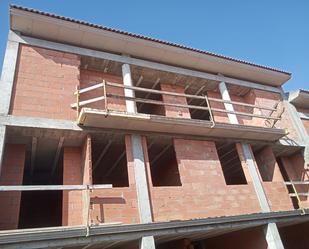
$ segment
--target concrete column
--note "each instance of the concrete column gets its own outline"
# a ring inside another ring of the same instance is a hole
[[[132,153],[134,161],[134,170],[135,178],[138,203],[140,222],[143,223],[152,223],[152,217],[150,201],[146,168],[143,151],[142,143],[142,139],[140,135],[131,135]],[[130,67],[127,63],[122,66],[123,78],[123,84],[129,86],[133,86]],[[154,236],[148,236],[141,238],[139,248],[142,249],[155,249]],[[126,106],[127,112],[132,113],[136,113],[136,106],[135,102],[130,100],[126,100]],[[125,96],[134,97],[134,91],[129,89],[125,89]]]
[[[10,30],[7,44],[3,64],[0,83],[0,115],[7,115],[9,112],[14,81],[16,64],[17,60],[18,54],[19,43],[15,41],[11,41],[10,38],[11,31]],[[5,143],[6,126],[0,124],[0,175],[1,173],[1,168],[2,162]]]
[[[155,248],[154,237],[152,236],[147,236],[143,237],[140,241],[139,248],[142,249],[153,249]]]
[[[8,115],[10,106],[12,92],[14,81],[16,64],[18,55],[18,51],[19,43],[17,42],[8,40],[7,43],[5,54],[4,58],[2,71],[0,85],[0,114]]]
[[[249,144],[242,143],[241,145],[248,169],[250,175],[252,179],[255,191],[259,201],[260,206],[263,212],[272,212],[269,205],[258,171],[257,166],[255,163],[254,158],[251,152],[251,148]],[[265,236],[269,249],[282,249],[284,248],[282,243],[276,223],[269,223],[264,230]],[[219,89],[221,93],[223,100],[231,100],[228,92],[226,86],[225,82],[221,82],[219,85]],[[228,117],[231,124],[239,124],[236,114],[228,114]],[[234,111],[233,104],[224,103],[226,110]]]
[[[248,170],[253,182],[254,188],[258,198],[260,206],[261,206],[262,212],[271,212],[270,207],[262,184],[261,181],[258,171],[257,167],[254,161],[253,154],[252,156],[250,145],[243,143],[241,145],[248,169]]]
[[[291,118],[293,125],[295,128],[297,133],[301,140],[301,142],[304,146],[305,144],[304,155],[305,164],[308,168],[309,166],[309,135],[308,135],[300,116],[297,110],[294,105],[293,105],[287,101],[284,101],[284,104]]]
[[[284,247],[282,243],[278,229],[276,223],[269,223],[266,227],[265,225],[264,231],[266,238],[266,240],[268,244],[268,248],[271,249],[284,249]]]
[[[131,74],[130,65],[126,64],[123,64],[122,67],[123,80],[123,84],[126,86],[133,86],[133,84]],[[136,113],[136,106],[134,101],[132,100],[126,100],[126,104],[127,112],[132,113]],[[135,97],[135,94],[133,90],[129,89],[124,89],[124,93],[126,97]]]
[[[219,85],[219,89],[222,96],[222,99],[227,101],[231,101],[231,99],[226,86],[225,82],[221,82]],[[230,123],[234,124],[238,124],[238,120],[236,115],[231,113],[227,113]],[[233,105],[228,103],[224,103],[225,109],[229,111],[234,111]]]

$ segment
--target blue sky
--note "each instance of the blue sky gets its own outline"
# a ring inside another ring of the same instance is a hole
[[[309,0],[303,0],[294,1],[288,0],[258,0],[252,1],[248,0],[184,1],[144,1],[131,1],[69,0],[18,0],[14,1],[0,0],[0,68],[2,64],[8,28],[8,5],[12,3],[90,22],[177,43],[265,65],[285,70],[292,73],[292,79],[284,85],[285,92],[301,88],[309,89]]]

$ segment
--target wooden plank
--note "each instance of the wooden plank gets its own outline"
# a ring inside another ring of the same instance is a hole
[[[168,106],[172,106],[176,107],[187,108],[196,109],[205,110],[209,111],[209,107],[196,106],[194,105],[176,104],[168,103],[160,101],[154,100],[146,100],[141,98],[129,97],[119,95],[111,94],[106,95],[109,97],[121,99],[128,99],[133,100],[136,102],[154,104]],[[214,112],[231,113],[236,115],[254,117],[260,118],[264,119],[279,120],[281,119],[277,117],[271,117],[263,115],[253,114],[241,112],[238,112],[230,110],[221,109],[215,108],[210,109]],[[203,97],[204,99],[205,101],[205,97]]]
[[[285,181],[287,182],[283,182],[287,185],[294,185],[292,184],[297,185],[309,185],[309,181]]]
[[[99,185],[24,185],[16,186],[18,185],[12,186],[0,186],[0,191],[36,191],[55,190],[77,190],[96,189],[107,189],[112,188],[112,185],[110,184],[101,184]]]
[[[83,101],[80,101],[79,103],[79,107],[82,106],[84,106],[90,103],[92,103],[106,99],[103,97],[105,96],[102,96],[98,97],[91,99]],[[72,105],[71,103],[71,108],[75,108],[77,107],[77,103],[73,103]]]
[[[182,97],[197,99],[205,100],[205,98],[204,96],[188,94],[177,93],[159,90],[153,89],[144,88],[140,87],[132,86],[125,86],[121,84],[110,82],[106,82],[107,85],[114,87],[125,88],[133,90],[146,92],[150,93],[168,95]],[[258,106],[241,102],[225,100],[221,99],[213,98],[209,97],[208,99],[212,101],[220,102],[249,107],[261,109],[270,110],[276,111],[276,109],[274,108],[263,106]]]

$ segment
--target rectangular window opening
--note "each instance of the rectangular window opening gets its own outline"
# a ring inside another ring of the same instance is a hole
[[[112,138],[106,138],[102,139],[98,138],[94,138],[92,142],[92,174],[93,184],[111,184],[115,187],[129,187],[128,173],[126,151],[125,140],[124,136],[115,136]]]
[[[225,181],[227,185],[243,185],[247,184],[246,178],[244,173],[238,153],[235,144],[223,143],[216,143],[217,152],[218,154],[220,163],[222,168]]]
[[[137,112],[140,113],[156,115],[164,116],[165,114],[165,110],[164,105],[155,104],[149,103],[136,102]],[[151,100],[163,102],[162,96],[161,94],[145,92],[141,91],[135,91],[135,96],[136,98],[140,98],[144,100]],[[151,84],[147,83],[142,83],[138,86],[144,88],[157,90],[161,90],[160,86],[161,85],[157,82]]]
[[[286,170],[283,163],[281,158],[279,157],[277,157],[276,160],[278,164],[280,171],[284,180],[285,181],[289,182],[290,180],[290,179]],[[294,209],[299,209],[300,207],[298,202],[296,198],[291,198]],[[292,185],[286,185],[287,188],[289,193],[294,193],[294,189],[293,189]]]
[[[25,163],[23,182],[23,185],[62,185],[63,169],[63,151],[62,147],[58,153],[57,152],[59,140],[55,139],[42,138],[38,138],[35,143],[28,147],[26,154]],[[19,219],[18,229],[29,228],[62,226],[62,190],[51,190],[49,191],[21,191],[21,197]]]
[[[147,139],[148,152],[150,165],[151,174],[152,182],[154,187],[165,186],[182,186],[176,155],[172,139],[168,138],[163,138],[159,138]]]

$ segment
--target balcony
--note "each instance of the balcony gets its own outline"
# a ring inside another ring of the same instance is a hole
[[[77,101],[70,106],[76,109],[78,124],[82,126],[136,131],[150,133],[157,133],[178,134],[192,136],[202,136],[232,139],[243,139],[254,140],[275,141],[286,135],[286,130],[275,127],[284,111],[279,100],[271,100],[268,106],[247,103],[245,98],[238,97],[237,100],[227,101],[222,99],[219,92],[213,91],[203,91],[194,87],[188,92],[189,86],[182,86],[166,84],[155,84],[151,86],[126,86],[118,82],[114,82],[103,79],[102,83],[98,83],[76,90],[75,95]],[[130,113],[126,111],[126,105],[131,102],[136,104],[136,112]],[[239,124],[231,124],[228,120],[228,115],[235,115],[239,121]],[[225,109],[225,105],[233,105],[235,109],[233,111]],[[126,96],[125,91],[131,91],[135,97]]]

